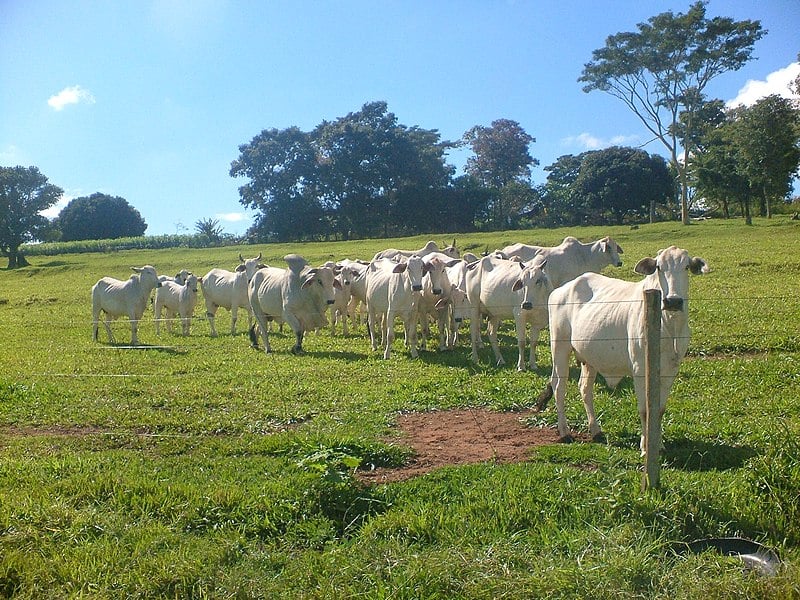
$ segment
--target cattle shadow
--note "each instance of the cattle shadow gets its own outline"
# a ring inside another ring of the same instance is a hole
[[[753,448],[748,446],[736,446],[691,439],[683,437],[681,438],[668,439],[664,441],[663,456],[664,463],[671,468],[692,472],[719,471],[741,468],[759,453]]]
[[[188,349],[171,346],[144,344],[139,344],[135,346],[123,343],[104,343],[98,348],[110,350],[129,351],[148,351],[162,353],[170,355],[184,355],[188,353]]]

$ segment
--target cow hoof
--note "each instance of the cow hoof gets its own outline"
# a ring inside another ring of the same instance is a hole
[[[592,442],[596,443],[605,444],[608,442],[604,433],[600,432],[592,437]]]
[[[304,349],[300,346],[294,346],[291,351],[293,355],[300,355],[304,354]]]
[[[570,435],[569,434],[559,438],[559,443],[569,444],[574,442],[574,438]]]

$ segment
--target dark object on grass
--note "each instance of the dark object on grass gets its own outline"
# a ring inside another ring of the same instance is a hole
[[[710,538],[697,540],[687,543],[680,543],[676,545],[676,552],[690,552],[698,554],[710,550],[715,550],[726,556],[732,556],[740,558],[746,569],[765,576],[775,576],[781,564],[780,558],[775,551],[757,542],[742,538],[730,537],[728,538]]]

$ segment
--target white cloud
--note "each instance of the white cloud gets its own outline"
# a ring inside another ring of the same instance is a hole
[[[772,94],[776,94],[786,98],[800,99],[796,94],[792,94],[788,85],[800,75],[800,62],[794,62],[783,68],[768,74],[764,81],[756,80],[749,80],[739,91],[735,98],[726,102],[726,107],[731,108],[741,105],[750,106],[760,99]]]
[[[613,146],[620,146],[638,144],[640,138],[636,135],[619,135],[606,139],[595,136],[587,132],[577,135],[564,138],[561,141],[562,146],[569,147],[576,147],[584,151],[592,150],[596,150]]]
[[[63,88],[61,91],[49,98],[47,102],[50,107],[57,111],[62,111],[67,105],[82,103],[91,104],[95,104],[95,98],[89,91],[84,89],[80,85]]]
[[[51,220],[57,217],[63,208],[67,206],[71,200],[77,197],[76,195],[64,193],[55,204],[41,212],[39,214]]]
[[[18,147],[10,144],[0,150],[0,166],[15,166],[20,165],[26,161],[22,159],[22,154]]]
[[[247,220],[249,218],[246,214],[237,212],[231,213],[217,213],[214,218],[218,219],[224,222],[231,222],[235,223]]]

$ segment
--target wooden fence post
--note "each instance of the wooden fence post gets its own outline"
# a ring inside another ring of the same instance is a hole
[[[660,407],[661,387],[661,374],[660,370],[661,356],[661,306],[662,298],[660,289],[644,290],[645,320],[645,349],[646,353],[645,368],[645,384],[647,412],[645,438],[645,469],[642,481],[642,490],[660,488],[660,453],[662,438],[662,427]]]

